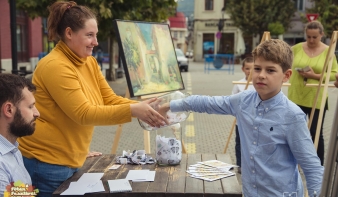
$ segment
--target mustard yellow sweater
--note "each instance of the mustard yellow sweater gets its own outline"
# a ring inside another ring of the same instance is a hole
[[[299,68],[303,68],[307,66],[311,67],[315,73],[319,74],[322,73],[326,57],[328,52],[328,48],[321,53],[317,56],[311,58],[303,51],[302,42],[292,47],[292,49],[294,54],[294,58],[292,68],[292,74],[289,81],[290,81],[291,85],[288,89],[288,98],[292,101],[298,105],[306,107],[312,108],[315,97],[317,91],[317,87],[306,87],[303,82],[303,77],[294,69]],[[334,55],[331,72],[329,75],[331,81],[335,80],[335,75],[338,69],[336,57]],[[316,105],[316,109],[320,109],[321,102],[323,95],[323,88],[321,88]],[[319,80],[313,79],[307,79],[307,83],[312,84],[319,84]],[[326,72],[324,75],[323,83],[325,83]],[[324,98],[328,98],[326,94]]]
[[[131,121],[131,115],[130,104],[136,102],[116,95],[105,80],[100,70],[94,57],[80,58],[71,51],[64,42],[60,41],[52,51],[45,57],[40,60],[34,73],[33,80],[33,84],[38,88],[35,94],[36,106],[39,111],[41,116],[37,119],[35,133],[31,136],[24,137],[18,140],[20,144],[20,150],[23,156],[30,158],[35,158],[43,162],[76,168],[81,167],[86,159],[93,133],[94,125],[108,125],[125,123]]]

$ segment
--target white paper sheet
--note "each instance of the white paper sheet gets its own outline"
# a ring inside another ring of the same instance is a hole
[[[140,180],[144,180],[142,181],[146,180],[149,172],[150,171],[146,169],[144,170],[129,170],[129,171],[126,177],[127,180],[133,180],[131,181]]]

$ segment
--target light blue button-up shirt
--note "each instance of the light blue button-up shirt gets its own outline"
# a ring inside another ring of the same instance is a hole
[[[16,143],[14,145],[5,138],[0,134],[0,195],[2,196],[7,187],[11,182],[20,181],[25,184],[27,184],[31,185],[31,179],[29,174],[24,166],[21,152],[18,149],[18,142],[14,142]]]
[[[180,111],[193,111],[201,113],[218,114],[228,114],[236,117],[240,134],[242,157],[242,172],[243,194],[249,197],[295,196],[300,197],[304,196],[303,186],[297,165],[299,163],[306,177],[306,182],[310,197],[314,195],[314,189],[319,196],[324,170],[317,155],[307,127],[306,117],[302,110],[292,102],[281,92],[272,98],[264,101],[261,100],[257,92],[253,91],[244,91],[244,92],[229,96],[190,96],[183,100],[177,100],[171,101],[170,106],[171,111],[175,112]]]

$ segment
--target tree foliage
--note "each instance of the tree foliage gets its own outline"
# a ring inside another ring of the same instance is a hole
[[[101,40],[106,39],[112,36],[113,32],[112,20],[117,19],[132,20],[145,21],[162,22],[166,21],[168,17],[173,15],[175,13],[176,5],[175,0],[98,0],[76,0],[78,5],[84,5],[92,9],[96,13],[98,18],[99,32],[99,37]],[[27,13],[29,17],[33,18],[38,17],[47,17],[49,13],[47,7],[57,0],[16,0],[16,5],[18,9],[23,10]]]
[[[227,2],[226,9],[234,23],[234,25],[241,29],[245,34],[250,35],[263,35],[264,31],[268,31],[269,23],[276,27],[277,26],[273,24],[281,24],[284,29],[288,29],[290,25],[291,19],[295,12],[294,4],[293,1],[287,0],[228,0]]]
[[[110,56],[109,69],[113,72],[113,76],[107,78],[114,80],[115,76],[114,71],[112,68],[113,60],[112,56],[113,52],[113,43],[115,36],[113,29],[113,25],[112,20],[117,19],[140,21],[165,22],[169,16],[171,16],[175,14],[177,4],[176,4],[175,0],[76,0],[76,4],[86,6],[92,9],[97,15],[99,30],[98,36],[99,40],[110,40]],[[49,13],[47,7],[57,0],[16,0],[16,4],[17,8],[26,12],[31,18],[39,17],[47,17]]]
[[[313,0],[311,1],[315,4],[312,8],[306,9],[306,13],[318,13],[320,18],[316,19],[321,22],[323,25],[326,36],[330,38],[333,32],[338,30],[338,1],[336,0]]]

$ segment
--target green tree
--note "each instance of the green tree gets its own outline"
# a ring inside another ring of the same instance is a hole
[[[293,1],[287,0],[228,0],[227,2],[226,9],[234,23],[234,25],[241,29],[244,34],[251,35],[262,35],[264,32],[269,30],[269,26],[276,28],[276,25],[272,24],[281,24],[284,29],[288,29],[290,25],[291,17],[295,14],[295,9]]]
[[[113,69],[113,43],[115,39],[115,34],[113,30],[113,25],[112,20],[117,19],[131,20],[138,21],[143,21],[162,22],[166,21],[168,17],[173,15],[175,11],[177,5],[175,0],[99,0],[76,0],[77,4],[86,6],[92,9],[96,14],[97,12],[99,31],[98,36],[99,40],[109,40],[110,52],[110,58],[109,67],[112,72],[113,70],[113,75],[107,78],[110,80],[115,80],[115,74]],[[47,17],[49,13],[47,7],[57,0],[16,0],[16,5],[18,9],[23,10],[32,18],[39,17]]]
[[[338,30],[338,1],[336,0],[313,0],[311,1],[315,4],[312,8],[308,9],[306,9],[306,13],[318,13],[319,15],[318,19],[317,20],[321,22],[323,24],[324,30],[325,33],[328,38],[331,38],[333,31],[334,31]],[[306,22],[307,21],[305,16],[303,16],[304,22]]]

